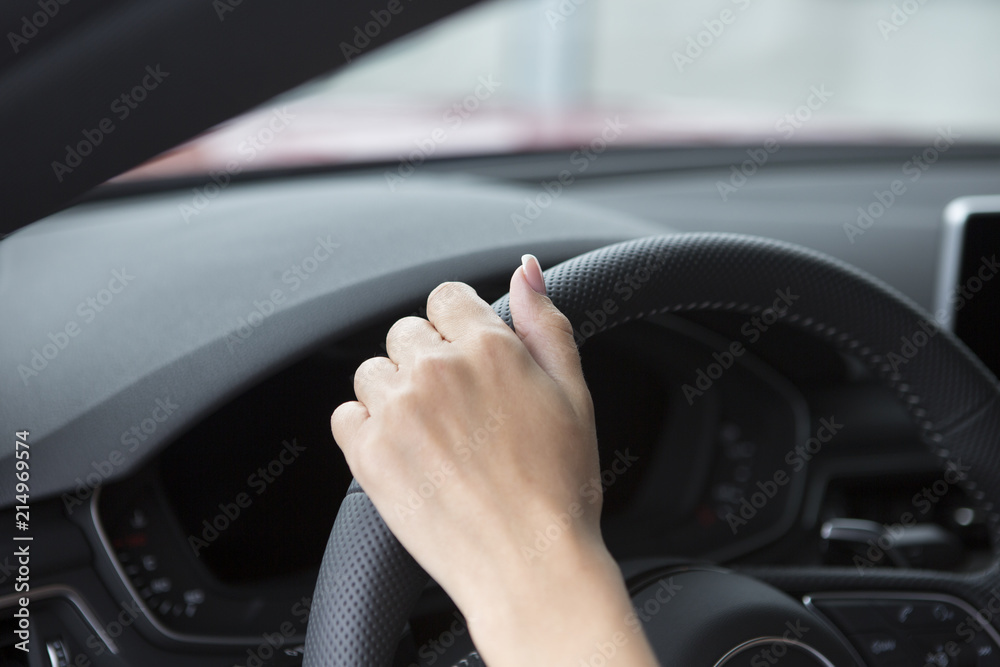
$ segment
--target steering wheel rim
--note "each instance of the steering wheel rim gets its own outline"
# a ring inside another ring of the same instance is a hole
[[[650,237],[604,247],[572,259],[544,272],[549,296],[571,321],[578,344],[601,332],[627,322],[659,314],[710,311],[758,314],[770,308],[781,291],[795,298],[780,320],[819,337],[862,361],[880,381],[894,391],[906,407],[926,447],[942,461],[942,470],[952,470],[949,482],[962,486],[985,514],[993,555],[993,568],[955,581],[939,572],[929,576],[929,581],[948,581],[952,590],[961,582],[966,596],[982,595],[997,568],[1000,494],[1000,451],[993,444],[1000,429],[1000,385],[990,371],[951,333],[942,329],[918,306],[893,288],[847,264],[814,251],[783,242],[737,234],[697,233]],[[428,580],[425,573],[393,536],[356,482],[351,485],[334,526],[320,570],[307,631],[304,666],[337,665],[388,665],[412,608]],[[871,585],[893,586],[913,579],[912,573],[896,571],[867,578]],[[512,325],[507,295],[492,305],[500,317]],[[831,579],[841,581],[849,574],[829,568]],[[789,581],[804,575],[792,572]]]

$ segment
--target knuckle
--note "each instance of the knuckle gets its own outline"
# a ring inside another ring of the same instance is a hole
[[[416,316],[407,316],[396,321],[390,328],[386,337],[387,341],[402,342],[413,336],[416,327],[422,326],[422,323],[426,321]]]
[[[507,351],[516,339],[512,331],[504,327],[485,326],[480,328],[475,332],[474,337],[477,345],[484,350]]]
[[[384,363],[388,360],[384,357],[373,357],[366,360],[360,364],[354,375],[354,385],[355,389],[362,386],[382,370]]]
[[[336,435],[341,427],[344,423],[346,412],[345,403],[338,406],[333,412],[330,417],[330,426],[331,430],[336,440]],[[342,446],[339,440],[336,441],[338,445]]]
[[[508,361],[516,355],[521,346],[520,339],[509,329],[497,327],[484,327],[476,332],[473,343],[473,349],[477,359],[488,359],[501,362]]]
[[[368,358],[359,365],[354,374],[354,383],[356,387],[361,381],[362,382],[367,378],[371,376],[375,362],[374,358]]]
[[[571,336],[573,335],[573,326],[565,314],[553,305],[552,308],[552,315],[549,319],[549,325],[555,330],[560,333]]]
[[[446,304],[476,296],[475,290],[465,283],[457,282],[444,282],[437,286],[431,293],[428,298],[428,306],[432,303],[439,304]]]
[[[343,423],[351,404],[344,402],[337,406],[332,413],[330,419],[332,426]]]

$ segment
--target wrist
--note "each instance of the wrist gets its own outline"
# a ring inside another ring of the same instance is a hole
[[[639,626],[633,620],[631,603],[620,570],[601,540],[583,536],[568,536],[553,545],[538,559],[523,560],[511,579],[499,578],[462,607],[473,639],[488,664],[578,664],[566,660],[574,655],[586,660],[598,640],[622,646],[622,657],[634,650],[647,651],[648,646]]]
[[[530,605],[534,600],[578,586],[585,581],[590,582],[608,579],[621,580],[621,575],[616,563],[599,537],[594,538],[585,529],[565,532],[553,539],[521,545],[516,550],[512,545],[507,553],[490,559],[492,569],[488,572],[480,572],[476,582],[467,582],[461,589],[471,594],[456,603],[463,604],[465,613],[486,620],[520,613],[522,608]]]

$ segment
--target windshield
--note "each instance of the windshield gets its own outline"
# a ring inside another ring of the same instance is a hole
[[[984,0],[719,0],[710,3],[646,0],[495,0],[474,7],[381,50],[368,53],[365,30],[378,32],[377,20],[356,30],[354,42],[337,45],[350,64],[329,78],[316,81],[220,127],[119,178],[130,179],[350,163],[396,162],[401,173],[432,158],[577,148],[595,141],[625,147],[745,144],[772,146],[794,142],[834,144],[925,143],[943,133],[964,143],[1000,140],[1000,43],[995,34],[1000,22],[1000,4]]]

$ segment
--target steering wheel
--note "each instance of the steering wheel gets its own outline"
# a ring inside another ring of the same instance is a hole
[[[997,503],[1000,498],[1000,384],[978,359],[952,334],[937,327],[926,313],[901,293],[843,262],[791,244],[742,235],[701,233],[651,237],[605,247],[572,259],[544,272],[549,296],[572,323],[578,342],[625,322],[659,314],[704,311],[756,314],[771,308],[776,290],[788,289],[801,297],[781,321],[818,337],[858,359],[900,398],[918,428],[923,443],[940,459],[943,480],[963,487],[985,515],[993,552],[991,567],[973,574],[875,568],[862,570],[840,567],[758,568],[752,577],[706,566],[666,570],[651,566],[644,576],[631,579],[630,591],[637,606],[657,594],[669,574],[684,590],[644,626],[661,663],[691,666],[746,665],[761,642],[787,641],[784,665],[857,665],[855,655],[829,626],[806,607],[771,585],[793,590],[922,590],[952,595],[981,606],[1000,580]],[[354,481],[341,507],[320,568],[307,631],[304,667],[389,665],[406,622],[428,577],[393,536],[366,495]],[[507,295],[492,305],[500,317],[512,326]],[[786,622],[817,629],[801,638],[788,637]],[[629,281],[640,286],[629,293],[615,287]]]

